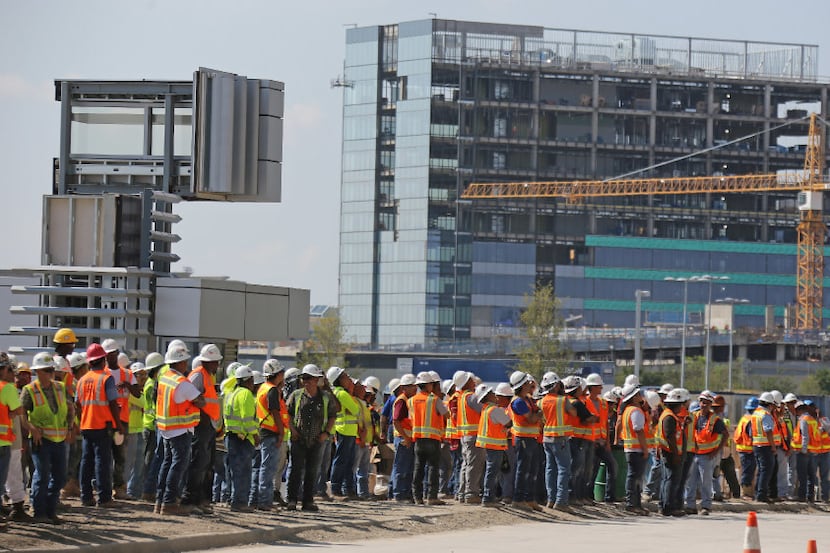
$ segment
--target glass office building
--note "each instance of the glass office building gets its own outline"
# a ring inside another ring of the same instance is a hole
[[[524,298],[536,282],[552,282],[567,314],[589,325],[633,326],[633,290],[650,289],[653,313],[675,311],[682,290],[662,278],[714,272],[730,277],[728,294],[754,302],[736,309],[746,325],[763,321],[761,301],[781,313],[795,295],[795,245],[798,216],[794,193],[709,194],[591,199],[579,204],[556,200],[459,201],[460,194],[470,182],[602,179],[652,167],[644,176],[742,174],[801,168],[808,110],[826,113],[828,85],[817,80],[817,46],[575,31],[540,27],[431,19],[347,30],[344,71],[343,142],[341,197],[340,312],[350,340],[373,347],[402,346],[430,347],[515,333]],[[705,149],[705,154],[660,165]],[[682,266],[663,263],[682,258]],[[690,301],[698,293],[689,286]]]

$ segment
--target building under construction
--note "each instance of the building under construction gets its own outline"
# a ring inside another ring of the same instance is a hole
[[[377,346],[408,344],[427,346],[514,334],[525,296],[536,282],[553,282],[567,319],[580,326],[634,327],[636,289],[651,292],[642,302],[645,324],[699,323],[716,300],[728,300],[729,328],[787,326],[787,308],[795,302],[798,210],[795,191],[588,198],[575,204],[558,198],[460,201],[461,194],[471,182],[595,180],[622,176],[655,177],[738,175],[803,169],[809,113],[826,114],[830,83],[818,77],[818,46],[812,45],[598,32],[432,19],[347,30],[344,76],[335,83],[344,87],[340,284],[341,316],[356,342]],[[720,277],[696,285],[703,274]]]

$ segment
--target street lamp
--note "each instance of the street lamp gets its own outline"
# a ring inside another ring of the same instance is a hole
[[[683,300],[682,323],[681,354],[681,362],[680,387],[683,388],[685,383],[686,353],[686,332],[687,310],[687,296],[689,279],[684,277],[665,277],[664,281],[683,282]]]
[[[646,298],[650,297],[650,292],[645,290],[639,290],[635,290],[636,309],[635,318],[635,374],[639,380],[642,358],[640,325],[641,327],[641,306],[642,298]]]
[[[728,297],[726,298],[714,300],[720,304],[727,304],[732,305],[733,310],[730,314],[729,354],[728,365],[728,385],[727,390],[731,392],[732,388],[733,347],[734,321],[734,304],[747,304],[751,301],[747,299],[737,299]]]
[[[705,364],[704,385],[704,389],[709,389],[709,380],[710,360],[711,356],[710,349],[711,312],[712,294],[712,283],[715,281],[725,281],[731,278],[727,276],[715,276],[706,274],[698,277],[691,277],[692,280],[697,279],[697,281],[709,283],[708,298],[706,307],[707,315],[707,319],[705,348]]]

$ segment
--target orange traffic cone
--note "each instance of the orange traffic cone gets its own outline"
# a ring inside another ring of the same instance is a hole
[[[761,553],[760,541],[757,523],[757,517],[756,512],[749,512],[747,518],[744,542],[744,546],[743,553]]]
[[[816,540],[809,540],[808,543],[807,549],[807,553],[817,553],[817,544]]]

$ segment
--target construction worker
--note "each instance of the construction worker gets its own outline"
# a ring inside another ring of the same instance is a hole
[[[783,394],[777,390],[771,390],[774,400],[772,414],[775,423],[778,429],[777,440],[778,440],[773,470],[775,475],[771,484],[770,497],[777,502],[788,500],[791,492],[789,484],[789,459],[791,455],[790,441],[792,436],[792,423],[788,423],[788,419],[783,402]]]
[[[711,410],[715,395],[705,389],[699,396],[698,401],[701,409],[692,416],[692,423],[694,427],[694,446],[690,448],[694,455],[692,466],[685,490],[685,505],[687,510],[695,510],[695,502],[698,491],[700,489],[701,504],[699,514],[704,516],[710,514],[713,495],[712,487],[713,473],[715,462],[719,463],[721,456],[721,449],[728,436],[726,428],[721,418]]]
[[[73,330],[69,328],[60,328],[55,333],[52,340],[54,347],[54,354],[62,357],[67,358],[73,353],[78,340]]]
[[[144,427],[143,421],[144,415],[144,401],[142,397],[135,397],[131,393],[128,397],[130,416],[128,431],[129,438],[127,442],[125,470],[127,478],[127,494],[130,499],[139,500],[143,494],[144,480],[144,453],[145,447],[143,431]],[[143,389],[145,383],[148,378],[148,373],[144,363],[139,361],[130,365],[130,372],[136,380],[138,386]]]
[[[759,406],[753,413],[751,422],[753,451],[758,469],[755,492],[755,501],[771,503],[769,493],[770,487],[776,476],[773,469],[774,461],[781,438],[779,429],[774,420],[772,414],[774,407],[774,396],[769,392],[763,392],[759,398]]]
[[[786,426],[789,439],[791,442],[798,419],[795,405],[800,401],[796,394],[790,392],[785,395],[782,400],[782,405],[780,409],[782,423]],[[794,448],[788,448],[789,455],[787,455],[787,498],[791,499],[795,499],[796,495],[797,475],[797,453]]]
[[[322,444],[329,439],[333,431],[337,415],[333,397],[329,392],[319,387],[317,382],[324,377],[322,370],[312,364],[308,364],[303,367],[300,376],[301,387],[293,392],[287,401],[286,407],[289,414],[290,445],[291,463],[287,490],[288,500],[287,510],[296,510],[298,499],[302,501],[302,510],[315,512],[320,510],[313,500],[320,464]],[[302,495],[300,498],[300,488],[302,482]]]
[[[486,463],[486,453],[483,448],[476,446],[476,440],[481,414],[482,405],[476,400],[475,392],[475,375],[468,372],[462,385],[456,387],[462,389],[457,401],[457,414],[456,425],[461,435],[463,486],[461,493],[464,503],[477,504],[481,503],[482,480]]]
[[[79,497],[80,495],[79,480],[79,472],[82,449],[81,445],[79,420],[80,412],[75,409],[76,422],[72,439],[67,440],[68,454],[67,482],[61,493],[61,499]],[[88,366],[85,356],[82,352],[72,352],[67,359],[69,363],[73,378],[73,385],[72,402],[74,405],[77,394],[78,382],[88,370]]]
[[[186,515],[193,511],[192,506],[178,504],[182,484],[187,477],[194,430],[200,421],[200,410],[205,404],[205,398],[186,377],[190,371],[189,361],[192,355],[183,343],[170,342],[164,360],[168,368],[160,375],[157,384],[156,419],[157,430],[161,438],[163,449],[163,459],[159,471],[154,512],[164,515]]]
[[[719,463],[715,468],[715,475],[720,469],[720,472],[727,483],[732,498],[739,498],[741,494],[740,487],[736,474],[734,459],[732,455],[733,443],[733,434],[730,420],[725,417],[725,397],[721,395],[715,395],[712,407],[713,412],[723,420],[726,429],[726,433],[721,451],[721,457]],[[714,495],[715,501],[723,501],[720,484],[718,478],[715,478],[714,484],[716,484]]]
[[[142,489],[141,499],[155,504],[158,474],[163,458],[163,447],[159,448],[160,437],[157,432],[156,421],[157,389],[158,375],[165,364],[163,356],[157,352],[151,352],[146,357],[144,362],[147,373],[147,378],[142,388],[141,399],[143,405],[142,426],[142,434],[144,445],[143,459],[144,467],[144,478]]]
[[[256,417],[259,425],[260,447],[260,467],[257,481],[252,483],[252,487],[256,487],[257,493],[255,507],[260,510],[267,511],[272,510],[275,497],[274,487],[275,478],[282,454],[286,429],[284,424],[287,414],[285,402],[282,396],[282,389],[285,370],[284,366],[276,359],[268,359],[263,364],[262,371],[265,381],[259,388],[256,395]]]
[[[682,388],[672,388],[663,399],[664,408],[658,420],[656,434],[662,460],[662,488],[660,496],[660,512],[665,516],[682,516],[686,514],[683,508],[683,485],[682,472],[684,455],[686,447],[684,427],[683,421],[689,397],[688,391]]]
[[[572,432],[569,421],[577,417],[576,409],[563,393],[563,384],[555,372],[547,372],[542,376],[541,387],[545,395],[538,403],[543,415],[543,446],[545,453],[545,485],[547,492],[547,507],[560,511],[569,511],[569,489],[572,462],[571,455],[570,439]]]
[[[393,407],[392,419],[394,430],[394,442],[395,452],[391,477],[394,499],[399,502],[408,503],[412,501],[412,478],[414,467],[414,451],[412,437],[413,424],[408,407],[408,399],[416,394],[416,376],[411,374],[406,374],[401,377],[398,389],[399,394],[396,398]]]
[[[11,442],[7,476],[5,482],[5,493],[11,504],[11,512],[8,517],[9,521],[18,522],[31,522],[32,518],[26,511],[24,504],[27,494],[27,487],[24,483],[23,455],[24,439],[29,433],[22,428],[22,423],[27,420],[21,409],[20,416],[12,417],[12,423],[14,438]],[[13,368],[14,376],[0,368],[0,402],[2,404],[2,390],[7,378],[15,379],[18,371],[31,371],[28,364],[14,362],[11,357],[0,352],[0,364],[7,364]],[[8,382],[6,394],[13,391],[19,399],[20,394],[14,384]],[[0,406],[0,412],[4,407]],[[4,491],[0,487],[0,492]]]
[[[35,469],[32,481],[32,503],[35,522],[58,524],[64,522],[56,515],[61,489],[65,483],[66,475],[67,450],[65,440],[70,436],[75,423],[74,416],[74,408],[68,398],[64,383],[54,380],[55,366],[53,356],[49,353],[39,353],[34,356],[31,368],[36,371],[37,378],[23,389],[21,396],[21,403],[31,426],[38,431],[31,433],[31,448]]]
[[[485,452],[485,468],[483,484],[483,494],[481,505],[485,507],[497,507],[496,490],[498,479],[504,459],[504,453],[507,448],[507,431],[512,424],[509,416],[505,410],[497,406],[493,387],[481,383],[475,390],[475,400],[482,408],[476,438],[476,446]]]
[[[810,414],[819,422],[819,430],[821,443],[817,459],[819,475],[820,491],[821,489],[820,500],[826,503],[830,502],[830,418],[821,414],[816,405],[808,405]]]
[[[815,491],[817,487],[817,457],[821,451],[821,433],[819,424],[810,411],[810,407],[814,404],[811,400],[803,401],[796,401],[795,411],[798,418],[795,426],[791,443],[794,453],[797,458],[797,502],[813,502],[815,498]]]
[[[230,509],[235,512],[253,512],[254,508],[249,505],[251,489],[252,465],[256,447],[260,442],[256,412],[256,402],[254,394],[254,375],[249,366],[241,366],[235,372],[236,386],[226,395],[223,406],[223,413],[228,464],[230,469],[232,488]]]
[[[649,455],[649,447],[647,441],[646,432],[647,418],[644,410],[645,402],[638,384],[627,384],[622,391],[622,413],[620,429],[620,438],[622,442],[627,462],[626,488],[626,501],[625,510],[640,515],[649,515],[648,511],[642,507],[642,484],[645,468]]]
[[[587,376],[585,380],[588,390],[588,396],[584,401],[586,407],[597,420],[593,425],[591,439],[593,446],[593,466],[588,467],[589,475],[587,481],[589,497],[593,491],[593,487],[599,472],[600,463],[604,462],[606,469],[606,481],[604,501],[610,503],[616,500],[615,493],[617,468],[616,463],[611,453],[611,448],[609,438],[609,408],[608,401],[601,396],[602,389],[604,384],[600,375],[595,372]]]
[[[356,499],[354,475],[355,446],[359,428],[363,424],[359,419],[360,407],[352,394],[354,385],[344,368],[333,366],[327,372],[327,379],[333,388],[334,395],[340,404],[340,408],[335,426],[335,442],[336,448],[333,455],[330,479],[332,494],[335,498],[343,498]]]
[[[430,505],[441,505],[445,502],[438,499],[439,469],[441,440],[444,432],[443,417],[448,411],[433,390],[438,384],[428,372],[419,372],[414,380],[418,391],[406,400],[409,416],[412,422],[412,431],[411,438],[414,444],[414,473],[412,481],[412,493],[415,503],[422,505],[426,502]],[[426,475],[429,479],[425,498],[424,481]]]
[[[588,479],[591,471],[588,467],[593,467],[593,445],[592,438],[594,425],[598,422],[598,418],[592,414],[583,401],[586,390],[583,379],[575,374],[563,379],[562,384],[571,404],[574,408],[575,415],[566,414],[566,420],[570,427],[572,436],[570,440],[571,458],[570,504],[588,504],[593,502],[589,490]]]
[[[400,378],[393,378],[387,385],[384,395],[384,401],[381,410],[381,436],[384,442],[394,443],[394,426],[392,421],[393,409],[394,404],[400,392]]]
[[[442,400],[447,407],[448,412],[445,416],[445,430],[441,448],[441,460],[439,472],[439,499],[454,499],[458,484],[458,473],[461,464],[460,445],[460,436],[455,425],[455,420],[450,409],[450,402],[455,393],[455,386],[452,379],[446,379],[441,384]]]
[[[212,514],[210,491],[212,484],[216,434],[220,426],[221,408],[216,388],[216,373],[223,358],[217,344],[209,343],[202,347],[199,354],[194,360],[195,367],[186,377],[203,397],[205,402],[199,411],[199,420],[193,432],[189,467],[187,473],[187,483],[182,495],[182,503],[203,514]]]
[[[115,339],[107,339],[101,344],[107,355],[107,373],[112,377],[118,392],[119,417],[125,429],[129,428],[129,397],[133,392],[136,397],[141,393],[137,388],[136,383],[128,369],[130,364],[129,359],[121,356],[120,345]],[[127,499],[125,471],[127,443],[130,437],[126,434],[122,434],[123,441],[114,437],[113,448],[114,469],[113,476],[113,483],[116,499]]]
[[[461,446],[461,440],[462,434],[458,427],[460,414],[458,409],[459,405],[459,399],[464,391],[461,387],[465,386],[469,379],[469,372],[460,370],[454,373],[452,380],[453,391],[447,400],[447,405],[450,412],[448,416],[448,428],[452,428],[451,440],[455,440],[456,444],[456,453],[457,460],[453,467],[454,472],[452,479],[454,483],[453,494],[454,498],[458,501],[463,502],[464,498],[463,494],[465,485],[463,450]]]
[[[648,390],[643,393],[645,399],[644,410],[647,422],[645,426],[647,442],[649,446],[649,460],[647,464],[647,473],[643,500],[648,501],[659,500],[662,478],[661,459],[659,455],[659,449],[656,438],[656,425],[663,408],[660,394],[654,390]]]
[[[497,477],[497,486],[501,493],[496,497],[501,505],[512,505],[515,489],[517,461],[517,455],[514,440],[511,416],[511,425],[507,430],[507,448],[504,452],[502,465]],[[509,410],[514,394],[512,387],[508,382],[502,382],[495,387],[493,392],[496,405],[503,410],[510,416]],[[526,504],[528,508],[540,511],[544,510],[534,498]]]
[[[735,444],[735,448],[739,456],[740,466],[740,479],[741,499],[754,499],[754,494],[753,483],[755,478],[756,466],[756,462],[752,444],[752,432],[751,421],[754,410],[758,408],[758,398],[754,396],[747,399],[744,407],[745,411],[735,427],[733,434],[733,440]]]
[[[512,504],[516,507],[522,509],[532,509],[537,505],[535,495],[541,452],[538,441],[541,432],[540,425],[542,418],[542,412],[538,405],[531,399],[536,386],[530,374],[520,371],[514,371],[510,376],[510,385],[515,396],[510,403],[508,411],[513,424],[511,428],[516,455],[515,478]]]
[[[371,495],[369,488],[370,455],[373,437],[371,412],[367,399],[367,389],[359,379],[353,378],[353,390],[352,394],[359,408],[358,414],[359,430],[355,445],[354,478],[356,489],[356,494],[359,499],[369,499]]]

